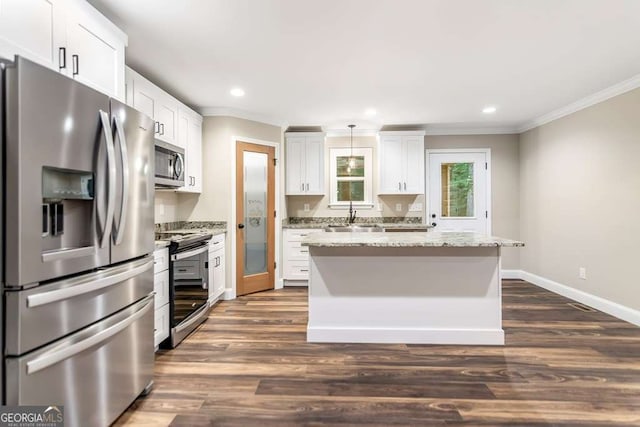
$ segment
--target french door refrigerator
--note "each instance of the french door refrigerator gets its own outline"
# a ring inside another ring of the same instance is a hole
[[[3,266],[2,270],[4,339],[3,352],[4,403],[8,405],[64,405],[65,426],[98,426],[111,424],[152,382],[154,355],[153,330],[154,170],[153,121],[141,113],[105,95],[25,59],[16,56],[15,61],[3,65],[0,94],[2,99],[3,195]]]

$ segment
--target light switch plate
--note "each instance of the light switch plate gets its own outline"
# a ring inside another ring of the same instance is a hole
[[[412,212],[421,212],[423,208],[422,203],[412,203],[411,205],[410,203],[409,211]]]

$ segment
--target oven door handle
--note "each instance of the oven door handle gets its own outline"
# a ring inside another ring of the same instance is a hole
[[[181,252],[174,254],[171,256],[171,260],[174,261],[180,260],[194,256],[200,254],[207,252],[208,252],[208,245],[204,245],[200,248],[195,249],[189,251]]]

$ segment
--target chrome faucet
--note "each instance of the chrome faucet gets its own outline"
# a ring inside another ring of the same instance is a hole
[[[356,213],[357,211],[353,209],[352,201],[350,199],[349,206],[349,211],[348,220],[348,224],[351,225],[354,223],[356,217]]]

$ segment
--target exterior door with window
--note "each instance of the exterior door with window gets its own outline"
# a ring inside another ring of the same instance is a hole
[[[488,178],[489,174],[488,165],[488,151],[471,151],[467,152],[462,150],[449,151],[439,150],[428,150],[427,154],[429,169],[428,181],[429,199],[427,214],[429,223],[435,226],[434,231],[445,231],[476,232],[486,234],[490,234],[489,208],[490,204],[488,188]]]
[[[241,142],[237,142],[236,163],[236,217],[236,266],[237,296],[269,289],[274,289],[275,281],[275,169],[274,161],[275,155],[275,147]]]

